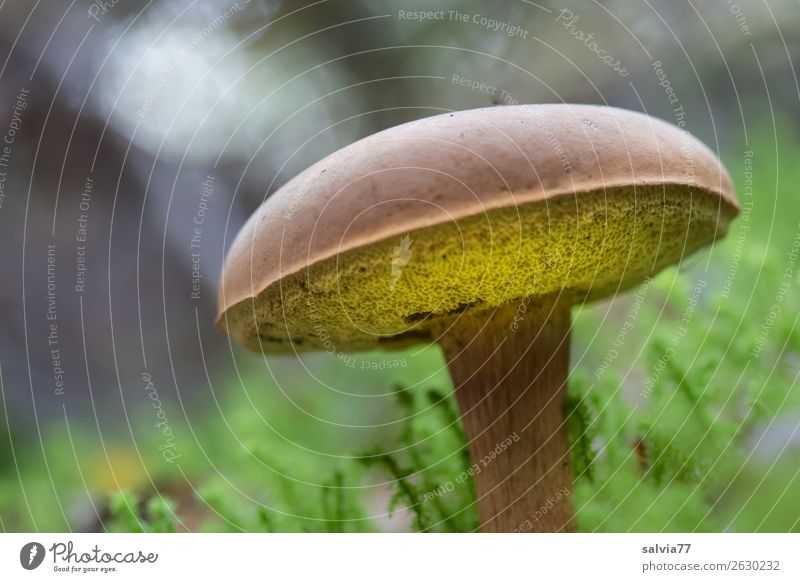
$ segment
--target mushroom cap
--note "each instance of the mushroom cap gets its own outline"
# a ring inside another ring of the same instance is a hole
[[[336,352],[399,346],[431,338],[432,331],[467,309],[491,309],[510,301],[535,301],[537,296],[555,296],[575,302],[603,297],[631,286],[724,235],[739,209],[730,177],[714,154],[686,131],[644,114],[602,106],[552,104],[491,107],[437,115],[384,130],[343,148],[307,169],[265,200],[237,235],[225,262],[219,296],[219,327],[249,349],[266,352],[321,350]]]

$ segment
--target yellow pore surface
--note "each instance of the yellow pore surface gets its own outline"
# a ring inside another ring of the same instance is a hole
[[[606,296],[633,285],[724,235],[733,212],[728,205],[721,204],[719,196],[685,187],[653,186],[591,192],[489,211],[456,221],[414,231],[317,262],[264,289],[256,298],[241,302],[226,313],[228,330],[248,348],[266,352],[322,350],[335,352],[399,346],[431,337],[431,329],[467,309],[490,309],[507,302],[530,296],[558,295],[576,302]]]

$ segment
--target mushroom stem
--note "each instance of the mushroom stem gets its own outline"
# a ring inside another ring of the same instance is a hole
[[[561,532],[575,530],[570,499],[573,479],[565,419],[569,350],[570,311],[569,302],[550,300],[526,303],[522,300],[503,305],[492,313],[463,313],[439,338],[451,374],[467,437],[473,466],[481,530],[488,532],[530,531],[537,532]]]

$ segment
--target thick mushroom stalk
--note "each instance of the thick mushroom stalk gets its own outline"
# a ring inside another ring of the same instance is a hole
[[[462,417],[475,470],[474,476],[481,530],[488,532],[529,531],[536,532],[562,532],[575,530],[569,497],[573,482],[565,416],[569,352],[570,311],[568,302],[524,300],[509,303],[490,313],[463,313],[439,339],[449,367]]]

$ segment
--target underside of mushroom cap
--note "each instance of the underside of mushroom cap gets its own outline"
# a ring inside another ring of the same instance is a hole
[[[613,108],[571,105],[530,105],[473,110],[432,117],[386,130],[345,148],[309,168],[268,199],[239,233],[226,261],[221,289],[219,325],[247,348],[267,352],[322,350],[332,352],[399,346],[430,337],[432,331],[469,308],[487,310],[510,301],[535,302],[537,296],[556,295],[572,301],[602,297],[629,286],[724,235],[738,209],[730,179],[715,156],[690,134],[654,118]]]

